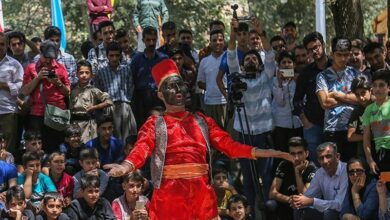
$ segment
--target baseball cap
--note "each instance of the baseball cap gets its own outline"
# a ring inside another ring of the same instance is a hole
[[[40,48],[42,55],[46,58],[53,58],[53,59],[57,57],[56,55],[57,53],[57,49],[56,45],[53,41],[49,40],[46,40],[42,42]]]

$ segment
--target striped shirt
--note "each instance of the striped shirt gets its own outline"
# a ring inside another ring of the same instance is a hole
[[[134,83],[130,67],[129,65],[119,65],[116,71],[109,66],[107,66],[99,70],[96,75],[94,80],[95,86],[104,92],[108,93],[112,99],[113,102],[119,101],[120,102],[125,102],[130,103],[132,99],[134,88]]]
[[[246,121],[244,115],[244,111],[240,112],[243,124],[244,133],[248,135],[256,135],[271,131],[273,127],[272,110],[272,85],[274,72],[276,71],[275,56],[274,50],[266,52],[265,56],[264,69],[261,73],[257,74],[255,79],[243,79],[241,80],[247,84],[247,90],[243,94],[241,101],[245,104],[246,112],[251,133],[248,134]],[[237,50],[228,50],[227,54],[229,70],[233,73],[236,72],[241,72],[237,56]],[[241,131],[240,121],[236,110],[235,115],[233,128],[237,131]]]
[[[15,113],[17,109],[16,99],[23,82],[23,77],[24,73],[23,68],[19,62],[15,59],[7,55],[0,61],[0,82],[8,84],[9,90],[3,89],[0,90],[0,114]]]

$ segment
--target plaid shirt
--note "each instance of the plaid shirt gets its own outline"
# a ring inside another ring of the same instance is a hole
[[[63,64],[65,67],[68,73],[68,78],[72,86],[76,85],[78,81],[77,74],[76,75],[77,65],[74,56],[68,53],[60,51],[56,60],[61,64]],[[34,63],[36,63],[39,61],[40,55],[39,53],[34,59]]]
[[[98,70],[97,74],[95,76],[94,82],[96,87],[102,91],[108,93],[112,99],[113,103],[117,101],[130,103],[132,99],[134,88],[134,83],[130,67],[129,65],[119,65],[117,70],[113,70],[109,65],[103,68]]]

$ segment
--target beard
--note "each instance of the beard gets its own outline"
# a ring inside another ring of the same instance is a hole
[[[254,63],[248,63],[248,64],[244,66],[244,69],[246,73],[257,73],[258,71],[258,66]]]

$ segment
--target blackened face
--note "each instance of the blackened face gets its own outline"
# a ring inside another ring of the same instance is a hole
[[[186,100],[188,98],[189,92],[188,94],[188,89],[184,82],[180,77],[176,76],[172,76],[168,78],[162,83],[160,91],[162,92],[166,104],[167,104],[175,106],[185,106]]]

